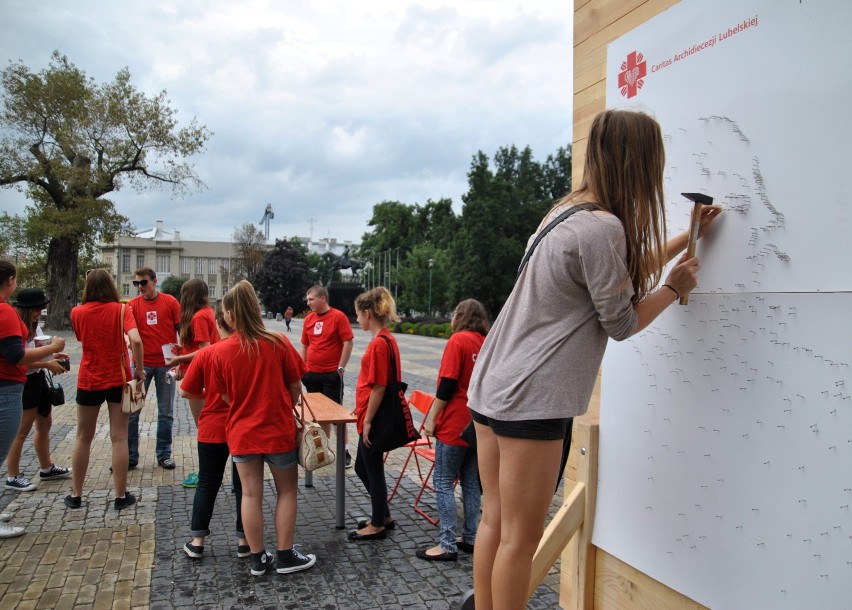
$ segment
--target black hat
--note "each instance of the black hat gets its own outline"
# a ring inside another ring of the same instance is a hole
[[[16,307],[25,308],[42,308],[50,302],[50,301],[42,290],[37,288],[22,288],[17,295],[17,300],[12,304]]]

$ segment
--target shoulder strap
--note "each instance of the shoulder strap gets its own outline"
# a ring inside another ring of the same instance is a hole
[[[396,367],[396,363],[395,352],[393,348],[393,345],[389,338],[383,335],[378,335],[387,342],[390,354],[390,365],[394,380],[398,382],[400,381]]]
[[[537,234],[535,239],[527,251],[519,267],[516,278],[519,277],[522,271],[528,262],[533,252],[543,238],[548,233],[559,224],[575,213],[584,210],[598,210],[602,209],[597,204],[589,203],[583,203],[571,207],[558,216],[546,226]]]
[[[120,329],[121,351],[120,365],[122,370],[123,384],[127,382],[126,370],[126,366],[125,366],[127,350],[125,343],[124,332],[124,322],[125,304],[121,304],[119,313],[120,321]]]

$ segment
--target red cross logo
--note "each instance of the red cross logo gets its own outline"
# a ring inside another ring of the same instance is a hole
[[[647,74],[646,63],[642,54],[635,51],[628,55],[626,61],[622,62],[621,67],[621,71],[618,76],[618,84],[621,94],[629,99],[635,96],[644,83],[643,79]]]

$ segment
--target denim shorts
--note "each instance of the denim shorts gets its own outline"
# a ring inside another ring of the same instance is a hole
[[[289,452],[279,453],[254,454],[240,455],[232,455],[233,462],[238,463],[243,463],[262,458],[265,463],[272,467],[283,469],[288,469],[297,465],[298,461],[298,448]]]
[[[477,423],[490,427],[495,435],[507,437],[537,440],[564,440],[570,433],[574,418],[565,418],[507,421],[490,418],[471,410],[472,419]]]
[[[100,390],[87,390],[77,387],[76,401],[80,406],[91,407],[100,407],[104,401],[111,403],[121,403],[123,386],[116,386],[116,387]]]

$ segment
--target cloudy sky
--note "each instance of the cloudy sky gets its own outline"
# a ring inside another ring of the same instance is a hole
[[[451,197],[458,213],[472,156],[481,150],[490,156],[502,145],[530,146],[539,161],[571,141],[572,3],[561,0],[421,0],[333,0],[250,1],[198,0],[132,2],[45,0],[28,2],[0,0],[0,59],[21,60],[34,71],[42,71],[56,48],[98,82],[112,80],[119,69],[129,67],[134,85],[150,95],[165,89],[183,125],[194,116],[214,133],[205,151],[192,160],[207,189],[175,199],[162,190],[138,194],[127,188],[111,197],[140,231],[163,219],[167,230],[179,229],[184,239],[229,239],[235,226],[260,220],[268,202],[274,207],[270,238],[311,235],[359,242],[376,203],[387,200],[424,204],[428,198]],[[0,209],[20,213],[27,202],[15,190],[0,190]]]

